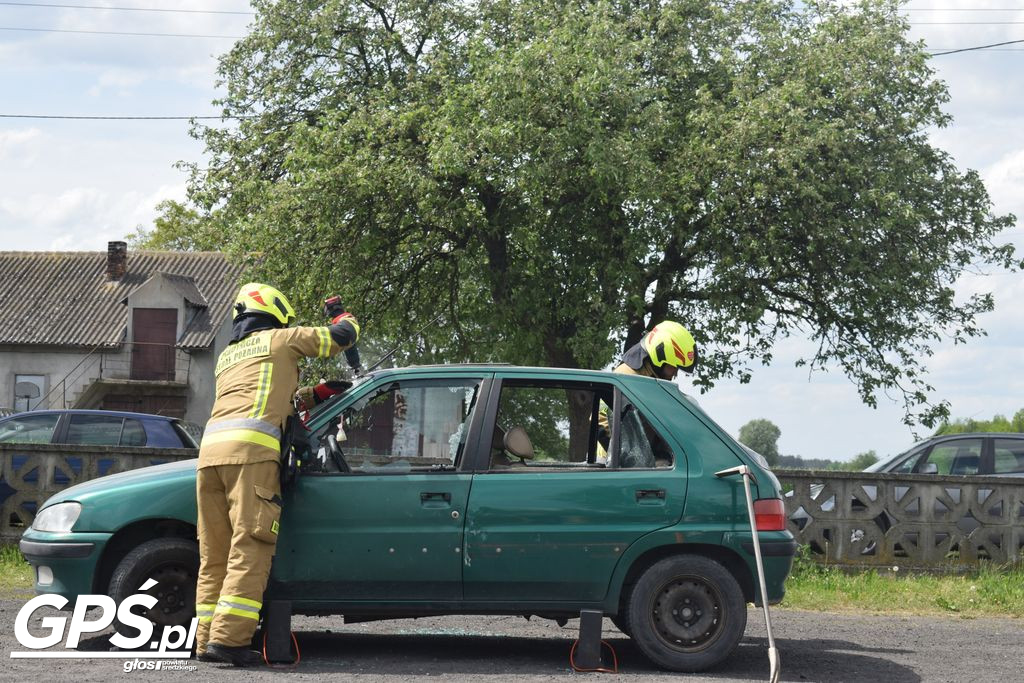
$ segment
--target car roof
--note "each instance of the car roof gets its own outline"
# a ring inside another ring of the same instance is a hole
[[[962,438],[983,438],[990,437],[1020,439],[1024,439],[1024,433],[1014,432],[966,432],[962,433],[936,435],[925,439],[922,443],[930,442],[949,439]]]
[[[640,375],[617,373],[606,370],[537,366],[524,366],[502,363],[453,363],[445,364],[411,365],[402,367],[378,369],[367,375],[374,377],[411,374],[435,374],[442,375],[453,372],[469,371],[490,372],[523,372],[537,376],[552,375],[575,377],[582,380],[606,380],[612,377],[618,380],[647,382],[652,381],[672,382]]]
[[[95,415],[127,417],[142,419],[152,419],[168,421],[178,421],[178,418],[166,416],[126,411],[98,410],[91,409],[46,409],[42,410],[23,411],[4,418],[0,418],[0,421],[29,414],[38,415],[52,414]]]

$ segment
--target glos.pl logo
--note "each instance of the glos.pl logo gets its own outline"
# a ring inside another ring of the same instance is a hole
[[[107,595],[82,595],[78,597],[70,620],[66,617],[47,616],[41,619],[41,626],[48,634],[38,637],[29,632],[28,623],[38,609],[45,606],[62,609],[68,604],[67,598],[54,594],[40,595],[28,601],[20,610],[15,621],[15,635],[18,641],[28,651],[12,652],[10,658],[19,658],[189,658],[195,637],[198,619],[193,618],[188,629],[183,626],[169,626],[164,628],[159,641],[152,640],[155,625],[146,618],[131,611],[135,607],[154,608],[158,602],[157,597],[144,593],[137,593],[117,604]],[[97,651],[76,651],[83,634],[100,632],[111,625],[115,617],[122,623],[139,631],[138,635],[130,637],[115,632],[109,639],[110,644],[120,650],[134,650],[148,646],[152,651],[121,652]],[[63,641],[67,627],[65,650],[45,650]],[[87,620],[86,613],[91,608],[99,608],[99,613],[95,619]],[[157,584],[150,578],[139,589],[145,591]]]

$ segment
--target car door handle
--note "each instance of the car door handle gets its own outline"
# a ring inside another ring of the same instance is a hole
[[[638,489],[635,493],[636,501],[655,499],[664,500],[666,496],[666,491],[663,489]]]
[[[451,504],[451,493],[447,492],[421,492],[420,495],[421,504],[427,507],[445,507]]]

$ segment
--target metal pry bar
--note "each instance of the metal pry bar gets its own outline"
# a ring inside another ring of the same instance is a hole
[[[759,536],[757,531],[750,484],[750,480],[754,478],[749,465],[741,465],[716,472],[715,476],[721,478],[732,476],[737,474],[742,475],[750,527],[752,535],[759,583],[769,645],[770,683],[778,683],[780,670],[780,659],[774,640],[769,610]]]

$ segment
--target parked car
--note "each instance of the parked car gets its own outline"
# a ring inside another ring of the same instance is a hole
[[[863,471],[867,472],[879,472],[917,474],[1001,476],[1024,477],[1024,433],[965,433],[936,436],[923,440],[904,452],[873,464]]]
[[[21,443],[122,446],[160,448],[198,448],[197,443],[189,434],[181,420],[164,416],[118,411],[69,409],[65,410],[41,410],[19,413],[0,419],[0,443]]]
[[[748,602],[756,601],[756,564],[741,479],[716,477],[714,472],[746,463],[753,470],[756,520],[764,558],[768,602],[780,602],[797,545],[785,524],[779,481],[670,382],[603,372],[490,365],[453,365],[378,371],[317,408],[310,418],[305,470],[286,488],[277,551],[264,601],[290,601],[295,614],[344,614],[346,621],[448,614],[509,614],[566,620],[592,608],[610,616],[652,661],[670,670],[695,671],[715,666],[732,652],[745,631]],[[147,614],[156,624],[184,624],[193,617],[197,566],[195,460],[117,474],[72,487],[49,499],[21,540],[21,550],[35,569],[35,591],[69,597],[98,592],[122,601],[150,577],[159,582],[148,592],[161,597],[160,607]],[[602,410],[608,413],[608,431],[600,427]]]

